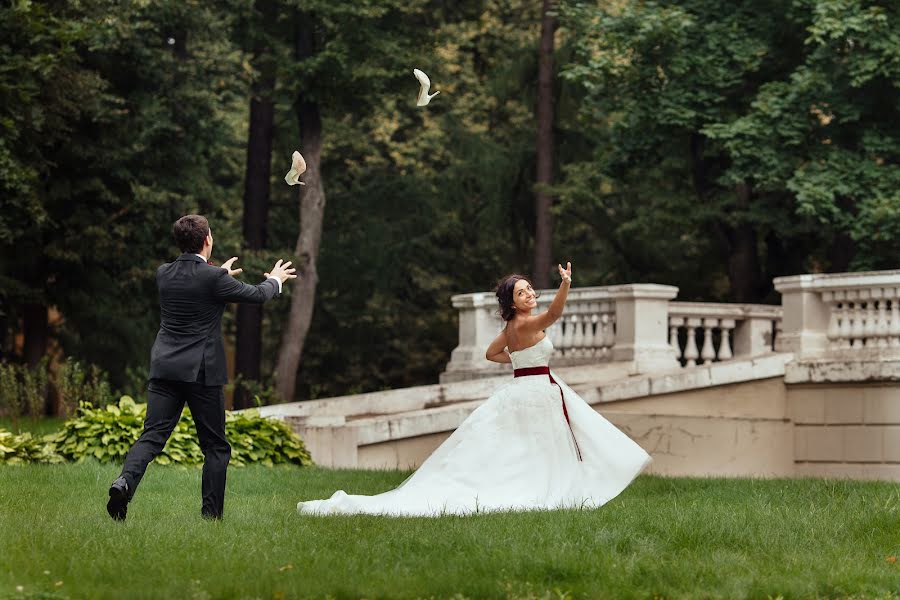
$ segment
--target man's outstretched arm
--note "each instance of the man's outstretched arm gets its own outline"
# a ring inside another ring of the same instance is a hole
[[[222,271],[216,279],[214,294],[217,299],[224,302],[262,304],[281,292],[283,282],[296,277],[294,268],[290,268],[291,262],[278,261],[270,273],[266,273],[267,280],[257,285],[249,285],[235,279],[233,275],[239,273],[242,269],[231,270],[231,266],[238,257],[233,257],[222,265]]]

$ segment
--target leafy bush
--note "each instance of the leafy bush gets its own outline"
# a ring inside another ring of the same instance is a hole
[[[29,414],[36,419],[43,413],[49,385],[48,360],[46,357],[33,367],[8,363],[0,363],[0,412],[7,414],[15,421],[19,416]]]
[[[54,444],[41,439],[33,437],[31,433],[16,434],[4,429],[0,429],[0,464],[47,463],[55,463],[62,462],[63,458],[56,453]]]
[[[130,446],[141,436],[147,404],[137,404],[130,396],[123,396],[117,404],[110,404],[103,408],[95,408],[83,403],[75,417],[66,422],[60,432],[47,437],[60,455],[70,460],[80,461],[90,458],[105,462],[122,462]],[[240,466],[254,462],[269,465],[291,463],[300,465],[311,464],[311,459],[302,442],[284,423],[260,417],[256,410],[243,413],[226,413],[226,436],[232,447],[231,465]],[[162,453],[156,459],[157,464],[202,464],[203,458],[190,412],[187,408]]]
[[[18,381],[18,366],[4,362],[0,364],[0,413],[6,414],[11,417],[14,421],[22,414],[25,403],[24,398],[20,393]]]
[[[60,401],[66,412],[70,413],[83,404],[89,404],[95,406],[103,406],[114,401],[114,397],[109,384],[107,374],[95,364],[87,367],[72,357],[68,357],[66,361],[60,368],[55,383],[60,397]]]

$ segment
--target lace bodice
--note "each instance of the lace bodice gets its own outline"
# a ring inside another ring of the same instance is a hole
[[[509,352],[512,363],[513,369],[543,366],[548,366],[550,357],[554,350],[554,346],[547,335],[537,343],[527,348],[517,351],[513,351]]]

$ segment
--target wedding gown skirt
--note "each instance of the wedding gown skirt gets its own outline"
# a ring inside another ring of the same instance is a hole
[[[434,516],[496,511],[599,507],[618,495],[652,460],[645,451],[595,411],[569,387],[553,374],[554,383],[545,374],[517,377],[496,392],[473,412],[435,452],[399,488],[373,496],[350,495],[338,490],[330,499],[299,502],[298,511],[305,514],[381,514],[399,516]],[[546,336],[534,346],[510,354],[514,368],[546,367],[554,348]]]

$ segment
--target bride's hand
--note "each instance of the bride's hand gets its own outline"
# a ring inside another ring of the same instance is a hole
[[[560,265],[558,263],[558,267],[561,278],[566,282],[571,283],[571,263],[567,261],[567,265],[565,269]]]

